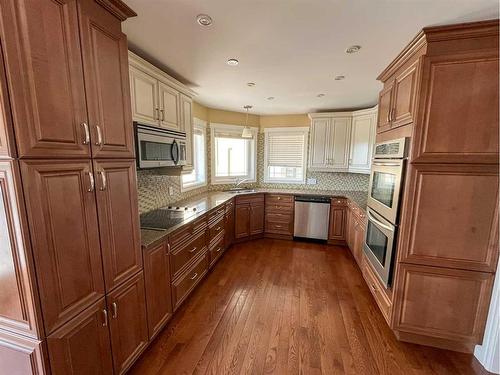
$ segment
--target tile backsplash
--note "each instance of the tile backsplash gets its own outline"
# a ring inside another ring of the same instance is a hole
[[[138,182],[139,209],[140,213],[146,212],[190,197],[211,190],[223,190],[232,187],[232,185],[210,185],[210,131],[207,131],[207,138],[208,185],[185,192],[181,191],[180,176],[171,176],[159,175],[155,169],[145,170],[141,170],[137,172]],[[307,178],[314,178],[318,181],[315,185],[297,184],[271,184],[263,182],[264,170],[264,134],[260,133],[258,137],[257,154],[257,183],[249,185],[254,187],[296,189],[325,190],[340,190],[361,191],[368,190],[369,179],[369,175],[349,173],[341,173],[307,172]],[[169,187],[172,187],[172,195],[169,195]]]

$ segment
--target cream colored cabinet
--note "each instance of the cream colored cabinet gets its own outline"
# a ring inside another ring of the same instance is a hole
[[[377,107],[365,110],[352,112],[352,121],[350,142],[349,163],[348,172],[359,173],[370,174],[371,162],[376,133],[377,119]]]
[[[326,113],[310,114],[311,121],[311,137],[309,157],[309,170],[326,172],[347,171],[349,164],[349,155],[350,137],[352,116],[350,112],[341,112],[337,113]]]
[[[182,125],[180,120],[179,111],[179,99],[181,94],[177,91],[168,85],[160,81],[159,82],[158,86],[159,106],[159,122],[160,126],[171,130],[180,131],[182,130]]]
[[[129,67],[131,92],[132,114],[133,120],[142,123],[156,126],[159,125],[158,100],[158,80],[151,76],[132,66]]]
[[[193,169],[193,141],[192,143],[193,135],[193,113],[192,106],[193,108],[192,99],[188,96],[180,93],[180,113],[181,117],[180,126],[180,130],[186,132],[187,139],[191,140],[186,143],[186,163],[183,168],[183,172],[191,172]]]

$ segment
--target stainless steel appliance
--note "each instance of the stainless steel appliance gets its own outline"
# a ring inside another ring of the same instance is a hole
[[[401,191],[404,181],[404,176],[407,151],[407,138],[402,138],[386,142],[376,144],[375,149],[369,186],[367,216],[368,220],[364,246],[364,251],[382,283],[387,287],[391,284],[392,275],[393,255],[395,249]]]
[[[182,166],[186,164],[186,158],[187,154],[186,145],[186,134],[181,132],[174,131],[136,123],[134,123],[135,132],[136,150],[137,165],[139,169],[155,168],[160,167]]]
[[[328,238],[329,216],[330,208],[330,198],[321,196],[295,196],[295,202],[294,225],[294,236],[298,237],[325,240]]]

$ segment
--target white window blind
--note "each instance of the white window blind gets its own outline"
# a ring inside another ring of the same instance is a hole
[[[305,148],[305,133],[294,133],[290,134],[282,133],[269,133],[268,138],[268,166],[293,167],[302,167],[304,158]]]

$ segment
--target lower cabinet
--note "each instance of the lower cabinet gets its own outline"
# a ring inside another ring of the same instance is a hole
[[[209,268],[211,268],[222,255],[225,249],[225,236],[223,232],[222,234],[212,240],[211,241],[209,248]]]
[[[159,332],[172,316],[173,311],[171,297],[170,272],[169,256],[166,241],[152,247],[143,249],[144,259],[144,272],[147,310],[149,339],[152,339]]]
[[[113,367],[107,311],[104,297],[46,338],[49,354],[52,375],[83,374],[111,374],[113,371]]]
[[[250,226],[249,228],[250,220],[250,206],[247,204],[243,205],[237,205],[235,209],[235,231],[234,231],[236,239],[241,239],[250,236]]]
[[[205,275],[208,271],[208,266],[209,258],[208,251],[204,251],[192,261],[186,271],[178,277],[172,282],[172,298],[174,306],[176,310]]]
[[[27,338],[27,337],[5,331],[0,330],[0,373],[11,375],[36,375],[48,373],[46,370],[46,364],[44,358],[44,349],[42,344],[39,340]]]
[[[345,199],[337,198],[332,198],[331,202],[330,211],[329,233],[328,240],[329,244],[345,244],[346,238],[346,226],[347,202]]]
[[[146,306],[144,288],[144,277],[142,271],[110,293],[107,297],[107,306],[111,336],[111,343],[112,349],[114,370],[115,374],[120,374],[126,372],[148,343],[148,330],[146,318]]]
[[[256,194],[249,196],[240,196],[236,197],[235,208],[235,239],[243,239],[247,237],[256,236],[264,233],[264,214],[265,210],[264,205],[264,194]]]
[[[225,249],[227,249],[232,245],[234,241],[235,231],[235,224],[234,203],[231,201],[226,204],[226,209],[224,221],[225,231]]]
[[[250,205],[250,220],[249,224],[250,228],[250,235],[256,235],[264,233],[264,211],[265,213],[264,202],[254,205]]]

